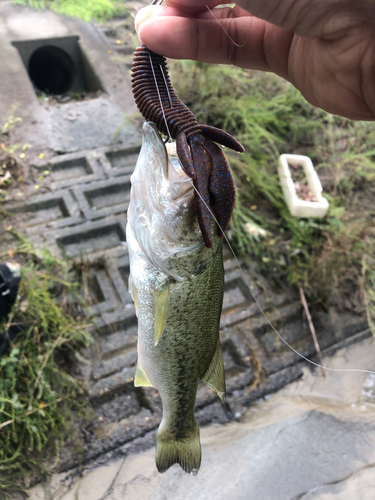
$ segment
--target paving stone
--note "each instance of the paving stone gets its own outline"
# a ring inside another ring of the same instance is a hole
[[[226,284],[223,301],[223,313],[245,305],[248,303],[248,299],[245,294],[243,290],[247,288],[243,281],[239,278]]]
[[[228,354],[232,361],[232,366],[228,365],[228,369],[235,369],[238,371],[242,371],[245,369],[249,369],[252,367],[250,362],[251,356],[251,349],[256,352],[257,350],[256,348],[260,349],[259,343],[254,347],[250,346],[249,342],[244,342],[240,335],[240,331],[235,328],[229,328],[222,332],[221,339],[222,346],[223,352]]]

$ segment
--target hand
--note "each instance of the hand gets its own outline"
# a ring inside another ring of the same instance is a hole
[[[290,81],[310,103],[332,113],[358,120],[375,120],[375,2],[371,0],[238,0],[238,6],[213,9],[220,4],[220,0],[212,0],[208,4],[212,12],[207,9],[205,0],[167,0],[167,6],[147,7],[139,12],[136,19],[136,27],[141,41],[152,50],[167,57],[179,59],[190,59],[212,63],[234,64],[241,67],[273,72]]]

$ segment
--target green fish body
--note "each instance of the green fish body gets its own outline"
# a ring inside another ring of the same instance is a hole
[[[178,162],[168,157],[164,144],[154,124],[147,122],[143,128],[143,144],[132,179],[131,200],[128,213],[127,238],[130,260],[130,272],[129,287],[135,303],[138,317],[138,363],[135,379],[135,386],[152,386],[158,390],[162,401],[163,417],[157,434],[156,463],[159,472],[165,472],[173,463],[179,463],[186,472],[197,473],[201,462],[201,450],[198,426],[194,416],[195,400],[199,381],[203,380],[223,403],[225,399],[225,385],[222,353],[219,338],[219,325],[222,306],[224,277],[221,239],[215,235],[213,249],[205,248],[196,216],[193,187],[190,180],[179,167]]]

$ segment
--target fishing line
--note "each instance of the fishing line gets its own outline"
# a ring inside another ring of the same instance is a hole
[[[247,281],[247,279],[240,263],[228,238],[222,229],[214,214],[194,185],[193,181],[189,179],[195,192],[196,192],[220,229],[240,271],[241,275],[251,294],[259,310],[273,331],[286,346],[302,359],[314,366],[329,371],[334,372],[365,373],[375,375],[375,371],[360,369],[342,369],[326,367],[309,359],[300,353],[290,344],[282,336],[277,330],[266,315],[254,293],[251,286]],[[159,89],[150,53],[149,56],[154,79],[164,119],[170,140],[173,141],[169,130]],[[177,155],[178,159],[182,168],[181,163]],[[162,69],[163,77],[164,75],[163,71]]]
[[[241,48],[245,46],[247,42],[247,39],[243,44],[239,44],[236,42],[234,40],[230,35],[228,31],[224,26],[222,22],[216,17],[212,9],[206,4],[206,7],[209,12],[216,21],[220,26],[229,39],[236,47]],[[150,6],[162,5],[163,0],[152,0]],[[134,14],[130,14],[134,17],[135,18]]]
[[[155,73],[153,63],[150,52],[148,52],[151,67],[155,84],[157,91],[160,105],[162,110],[163,116],[170,140],[172,141],[172,139],[168,125],[165,114],[160,92]],[[163,68],[161,68],[164,79],[165,79],[164,73],[162,69]]]
[[[206,5],[207,10],[208,10],[215,20],[218,22],[222,29],[224,31],[228,38],[236,47],[241,48],[245,46],[247,42],[247,39],[243,44],[239,44],[233,40],[233,39],[220,20],[214,15],[213,10],[210,9],[208,5]]]
[[[167,92],[170,105],[171,108],[173,108],[173,104],[169,89],[165,75],[163,68],[161,64],[159,64],[160,70],[162,74],[166,89]]]
[[[253,292],[252,287],[247,281],[245,274],[239,261],[230,243],[228,238],[222,229],[215,216],[198,191],[195,187],[192,181],[191,182],[192,186],[208,210],[223,234],[225,240],[228,245],[231,252],[241,273],[242,278],[249,289],[252,296],[257,306],[271,328],[285,345],[301,358],[311,364],[317,367],[328,371],[337,372],[364,373],[371,374],[375,375],[375,371],[368,370],[362,369],[345,369],[331,368],[323,366],[309,359],[300,353],[284,339],[280,333],[279,333],[266,315],[258,300]]]

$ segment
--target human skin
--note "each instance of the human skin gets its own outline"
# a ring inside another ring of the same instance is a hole
[[[375,120],[375,0],[238,0],[236,7],[213,8],[222,3],[218,0],[211,0],[208,4],[212,12],[207,9],[206,0],[166,0],[166,6],[147,7],[138,13],[135,24],[140,40],[153,51],[170,58],[188,59],[217,64],[231,64],[245,68],[274,72],[292,83],[310,103],[332,113],[356,120]]]

